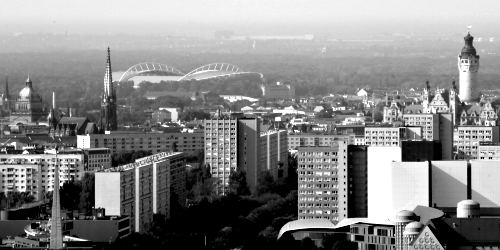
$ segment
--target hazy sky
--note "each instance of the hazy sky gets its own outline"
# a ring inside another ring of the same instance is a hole
[[[343,30],[357,30],[357,32],[395,31],[426,32],[437,32],[441,29],[449,29],[453,32],[464,30],[466,25],[473,25],[473,28],[487,33],[489,28],[493,33],[500,23],[500,0],[314,0],[0,0],[0,32],[56,32],[113,34],[118,33],[155,33],[160,30],[177,34],[184,32],[191,32],[224,29],[234,30],[240,33],[296,32],[300,33]]]

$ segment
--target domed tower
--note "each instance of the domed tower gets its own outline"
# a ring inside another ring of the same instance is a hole
[[[471,200],[462,200],[464,201],[460,201],[457,205],[457,218],[479,218],[480,216],[480,205],[478,202]]]
[[[405,227],[412,222],[420,220],[419,219],[419,218],[414,212],[406,210],[402,210],[396,214],[396,217],[394,218],[395,226],[395,236],[396,250],[403,250],[405,245],[404,246],[404,241],[403,234],[405,230]]]
[[[422,223],[418,222],[412,222],[405,226],[405,228],[403,234],[404,241],[403,244],[403,248],[404,250],[408,250],[409,248],[410,243],[415,239],[424,227],[424,226]]]
[[[25,84],[26,86],[20,91],[15,103],[14,110],[10,117],[10,122],[13,123],[33,124],[45,119],[46,118],[46,114],[44,110],[42,99],[39,94],[34,91],[33,87],[33,83],[29,76],[28,77]]]
[[[475,96],[475,88],[477,84],[476,80],[479,67],[479,55],[477,55],[476,50],[473,45],[473,37],[468,33],[464,38],[465,44],[461,52],[458,56],[459,82],[459,96],[461,101],[466,102],[470,102]]]

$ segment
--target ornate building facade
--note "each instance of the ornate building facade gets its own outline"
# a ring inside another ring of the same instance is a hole
[[[11,100],[8,91],[8,86],[6,82],[6,93],[4,93],[3,102],[4,104],[8,105],[8,109],[10,112],[9,120],[11,124],[22,124],[26,125],[37,124],[38,122],[45,121],[47,117],[47,113],[45,110],[41,96],[33,90],[33,83],[29,76],[26,82],[26,86],[20,91],[18,96],[15,101]]]

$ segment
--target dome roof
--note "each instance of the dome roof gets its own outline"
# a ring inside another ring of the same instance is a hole
[[[22,99],[30,99],[32,95],[33,91],[31,87],[29,86],[25,86],[19,93],[19,98]]]
[[[414,212],[407,210],[403,210],[399,212],[398,212],[395,217],[395,222],[408,222],[417,220],[417,216]]]
[[[457,207],[464,207],[475,208],[475,207],[479,208],[480,206],[481,205],[477,202],[473,200],[463,200],[459,202],[458,201]]]
[[[418,234],[424,227],[424,225],[422,223],[418,222],[412,222],[407,225],[406,226],[404,230],[403,234],[407,235],[410,234]]]
[[[40,96],[33,90],[31,78],[28,75],[28,78],[26,80],[26,85],[19,93],[19,99],[22,100],[40,99]]]

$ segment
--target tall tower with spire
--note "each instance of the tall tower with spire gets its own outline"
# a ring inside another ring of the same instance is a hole
[[[56,106],[55,92],[52,92],[52,105],[49,111],[49,114],[47,119],[48,121],[49,126],[51,129],[55,129],[56,125],[57,125],[57,121]]]
[[[2,109],[5,113],[6,112],[10,113],[11,108],[11,104],[12,100],[11,100],[9,91],[8,82],[8,76],[6,76],[5,79],[5,87],[4,92],[2,96]]]
[[[458,56],[459,82],[459,97],[462,102],[469,102],[478,95],[475,90],[477,84],[476,80],[479,67],[479,55],[477,55],[476,50],[473,45],[473,39],[469,32],[464,38],[465,44],[461,52]]]
[[[116,92],[113,85],[111,63],[110,53],[110,49],[108,46],[107,50],[107,54],[106,69],[104,79],[104,92],[102,97],[101,106],[101,112],[100,131],[109,131],[117,129],[117,111],[116,96]]]

